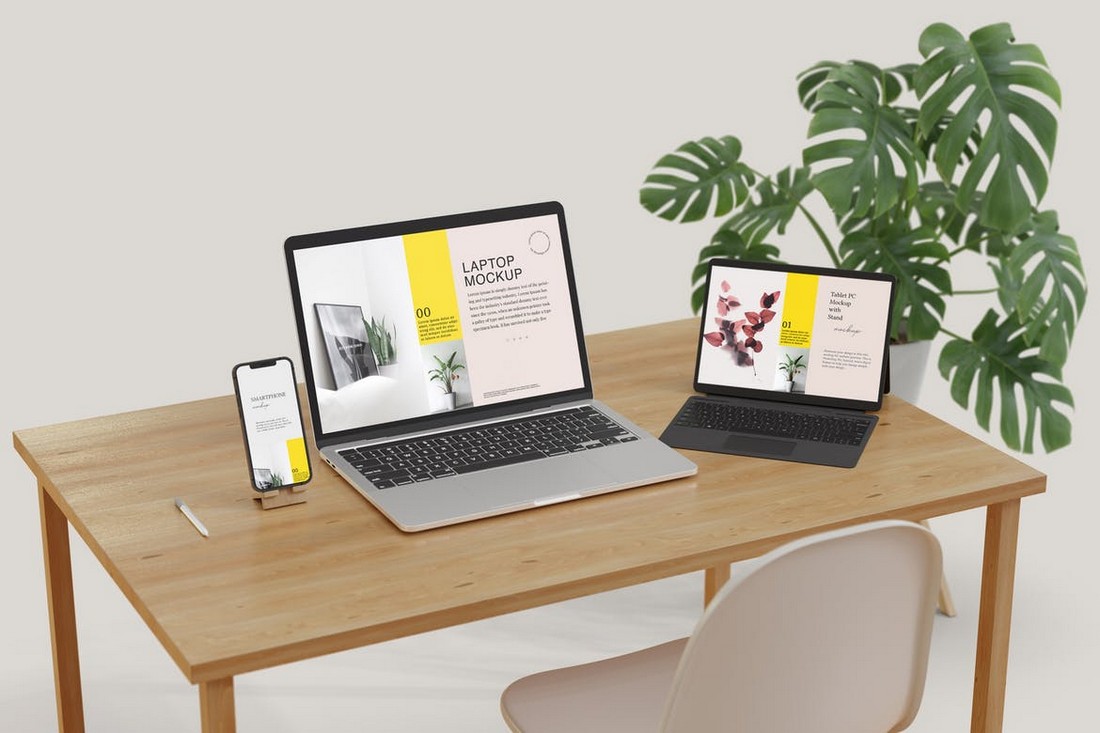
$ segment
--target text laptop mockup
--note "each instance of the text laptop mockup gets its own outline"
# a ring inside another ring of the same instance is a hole
[[[403,531],[415,531],[658,482],[696,473],[696,465],[604,405],[594,401],[562,205],[555,201],[514,207],[295,236],[286,241],[285,250],[315,439],[322,458]]]
[[[662,434],[660,439],[673,447],[844,467],[855,467],[878,419],[868,412],[880,409],[888,373],[888,350],[895,281],[889,274],[717,259],[709,262],[694,381],[696,391]]]

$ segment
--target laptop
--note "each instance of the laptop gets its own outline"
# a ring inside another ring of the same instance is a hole
[[[708,266],[694,378],[695,395],[690,397],[659,438],[668,445],[679,448],[850,468],[855,466],[872,436],[888,379],[888,349],[896,280],[889,274],[713,258]]]
[[[412,532],[694,475],[696,465],[607,406],[594,400],[563,208],[557,201],[518,206],[294,236],[285,241],[285,252],[315,442],[322,458],[400,529]],[[564,434],[546,445],[545,431]]]

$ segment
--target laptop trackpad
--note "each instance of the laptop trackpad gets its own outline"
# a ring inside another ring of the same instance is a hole
[[[729,450],[746,451],[756,454],[762,454],[780,456],[790,456],[797,444],[792,441],[748,436],[736,434],[732,434],[726,438],[724,446]]]

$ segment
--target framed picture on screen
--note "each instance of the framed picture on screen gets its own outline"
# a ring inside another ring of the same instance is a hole
[[[335,387],[339,389],[369,376],[378,374],[378,368],[369,341],[361,307],[357,305],[316,303],[314,307],[319,321]]]

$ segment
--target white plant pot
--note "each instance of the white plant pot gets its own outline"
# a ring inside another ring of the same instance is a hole
[[[448,410],[453,410],[456,406],[456,394],[452,392],[443,395],[445,408]]]
[[[928,366],[931,344],[931,339],[903,344],[891,344],[889,348],[890,354],[890,374],[889,387],[891,393],[913,404],[918,404],[921,388]]]

